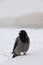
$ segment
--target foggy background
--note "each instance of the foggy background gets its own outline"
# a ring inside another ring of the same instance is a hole
[[[43,0],[15,0],[17,1],[13,0],[0,0],[0,28],[22,28],[20,27],[27,28],[43,28]]]

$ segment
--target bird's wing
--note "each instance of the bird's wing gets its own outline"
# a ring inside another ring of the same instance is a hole
[[[30,38],[28,36],[29,42],[30,44]]]
[[[18,44],[18,36],[17,38],[14,45],[12,55],[14,52],[14,51]]]

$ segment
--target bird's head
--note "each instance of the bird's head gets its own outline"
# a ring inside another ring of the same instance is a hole
[[[25,30],[22,30],[19,32],[20,40],[25,43],[28,42],[28,38],[27,34]]]

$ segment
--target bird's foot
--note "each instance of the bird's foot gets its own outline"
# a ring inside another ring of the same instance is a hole
[[[26,55],[26,53],[23,53],[23,55]]]

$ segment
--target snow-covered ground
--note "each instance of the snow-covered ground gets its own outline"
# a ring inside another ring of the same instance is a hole
[[[0,28],[0,65],[43,65],[43,29],[24,29],[27,31],[28,35],[30,38],[30,49],[28,51],[26,57],[25,55],[16,57],[13,59],[12,58],[12,54],[11,54],[15,40],[18,35],[18,34],[21,29],[12,29],[4,28]]]

